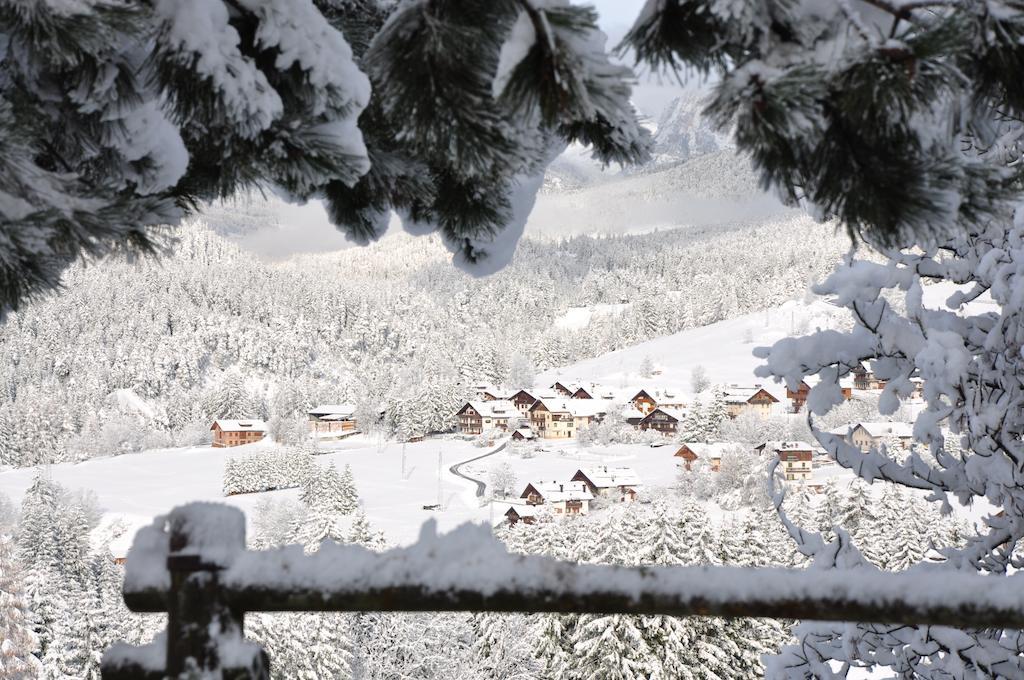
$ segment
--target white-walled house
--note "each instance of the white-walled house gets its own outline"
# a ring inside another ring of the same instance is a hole
[[[564,482],[553,481],[549,482],[538,482],[528,483],[521,496],[530,505],[547,505],[557,514],[587,514],[593,496],[585,483],[568,481]]]
[[[909,449],[913,440],[913,424],[901,422],[858,422],[831,431],[832,434],[840,435],[862,451],[866,451],[891,441],[897,441],[902,449]]]
[[[530,419],[532,428],[541,439],[573,439],[578,435],[579,429],[603,419],[609,408],[609,401],[594,399],[559,399],[541,398],[530,407]]]
[[[596,466],[578,469],[571,481],[584,483],[592,495],[609,498],[617,502],[632,502],[636,500],[638,489],[642,486],[640,478],[632,468],[626,467]]]
[[[759,454],[775,456],[780,460],[779,469],[786,481],[810,481],[813,471],[813,459],[815,454],[823,454],[824,452],[820,447],[801,441],[768,441],[754,448]]]
[[[734,418],[745,413],[752,413],[761,418],[766,419],[775,414],[775,405],[779,403],[778,399],[760,385],[749,387],[731,385],[723,389],[724,399],[729,417]]]
[[[467,402],[456,414],[458,431],[463,434],[479,434],[492,429],[508,430],[522,419],[522,415],[513,402],[502,400],[491,400],[489,401],[475,401]]]

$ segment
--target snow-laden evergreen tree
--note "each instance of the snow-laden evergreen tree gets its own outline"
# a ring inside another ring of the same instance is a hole
[[[509,360],[508,373],[506,382],[509,387],[517,389],[532,389],[536,378],[536,367],[530,358],[521,352],[515,352]]]
[[[626,615],[581,615],[576,625],[572,639],[574,658],[567,677],[576,680],[646,680],[652,671],[652,663],[655,657],[639,626],[640,618]]]
[[[4,680],[29,680],[40,677],[42,668],[36,653],[39,648],[39,641],[32,627],[32,617],[24,597],[24,590],[20,570],[15,562],[15,552],[13,542],[9,536],[0,533],[0,677]]]
[[[874,373],[887,382],[877,406],[883,416],[895,412],[914,392],[914,377],[923,380],[925,408],[916,416],[914,430],[917,446],[904,458],[876,448],[864,453],[841,438],[815,427],[814,435],[841,466],[849,468],[866,481],[884,481],[926,492],[939,509],[949,510],[953,498],[965,504],[982,495],[1004,514],[989,516],[963,546],[941,546],[942,562],[928,569],[977,570],[1000,577],[1015,567],[1012,546],[1024,537],[1019,508],[1024,487],[1015,462],[1023,457],[1019,434],[1024,428],[1016,415],[1024,397],[1018,378],[1024,371],[1017,349],[1022,318],[1017,270],[1024,257],[1021,246],[1024,223],[1019,213],[1016,219],[962,220],[963,232],[939,244],[884,250],[884,262],[848,258],[817,290],[838,296],[839,303],[851,311],[855,324],[849,331],[820,331],[805,337],[784,340],[762,353],[768,361],[758,372],[784,378],[791,387],[809,373],[821,377],[807,399],[812,420],[843,401],[838,381],[851,371],[850,356],[869,362]],[[926,650],[914,647],[910,639],[929,634],[925,626],[898,633],[861,626],[845,627],[803,623],[797,631],[802,645],[788,649],[770,669],[786,668],[787,677],[802,677],[830,661],[867,663],[870,659],[907,659],[928,678],[999,674],[1012,676],[1024,671],[1014,633],[994,630],[964,632],[964,640],[977,652],[962,660],[959,645],[946,641]],[[855,541],[840,554],[816,562],[817,569],[862,563]],[[932,304],[925,304],[925,281],[953,282],[948,295]],[[800,548],[808,557],[829,550],[815,536],[803,536]],[[962,438],[958,453],[951,456],[944,443],[947,436]],[[993,301],[979,307],[972,303],[984,294]],[[855,650],[844,643],[852,635],[859,639]]]
[[[204,405],[207,416],[211,419],[260,419],[266,417],[266,406],[264,401],[249,390],[245,383],[245,378],[240,372],[231,371],[226,374],[218,387],[211,391]]]

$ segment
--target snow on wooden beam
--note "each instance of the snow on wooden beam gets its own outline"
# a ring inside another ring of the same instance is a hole
[[[185,550],[171,553],[160,523],[140,533],[126,563],[125,601],[134,611],[166,611],[170,574],[182,560],[215,571],[225,602],[235,611],[426,611],[579,612],[688,616],[693,615],[858,621],[901,624],[926,624],[976,628],[1024,628],[1024,576],[981,575],[934,567],[893,574],[865,568],[836,570],[717,567],[625,567],[561,562],[548,557],[511,555],[486,527],[466,525],[440,537],[433,522],[426,523],[416,544],[378,553],[357,546],[326,543],[312,556],[295,546],[255,552],[244,550],[244,535],[240,535],[234,509],[206,504],[172,512],[172,523],[197,534]],[[215,509],[206,523],[200,511]],[[230,527],[222,536],[216,527]]]

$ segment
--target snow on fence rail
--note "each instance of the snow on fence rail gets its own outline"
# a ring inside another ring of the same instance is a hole
[[[894,575],[867,568],[832,570],[723,567],[627,567],[565,563],[543,556],[512,555],[485,527],[466,525],[440,537],[433,522],[426,523],[416,544],[379,553],[357,546],[326,543],[319,552],[306,556],[299,545],[259,552],[245,551],[244,515],[237,509],[217,504],[196,503],[180,507],[139,532],[128,557],[124,596],[130,609],[143,612],[168,611],[168,631],[147,646],[115,645],[103,657],[104,678],[176,677],[190,668],[234,678],[265,678],[269,676],[267,656],[241,633],[245,611],[412,611],[589,612],[684,616],[766,617],[812,620],[843,620],[981,628],[1024,628],[1024,577],[941,572],[922,568]]]

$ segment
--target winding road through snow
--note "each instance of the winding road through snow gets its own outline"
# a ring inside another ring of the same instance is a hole
[[[449,472],[453,475],[468,481],[476,485],[475,497],[480,498],[484,496],[486,485],[484,481],[469,476],[461,472],[462,466],[472,463],[496,454],[504,450],[510,440],[506,439],[495,448],[483,454],[460,462],[453,465],[449,468]]]

